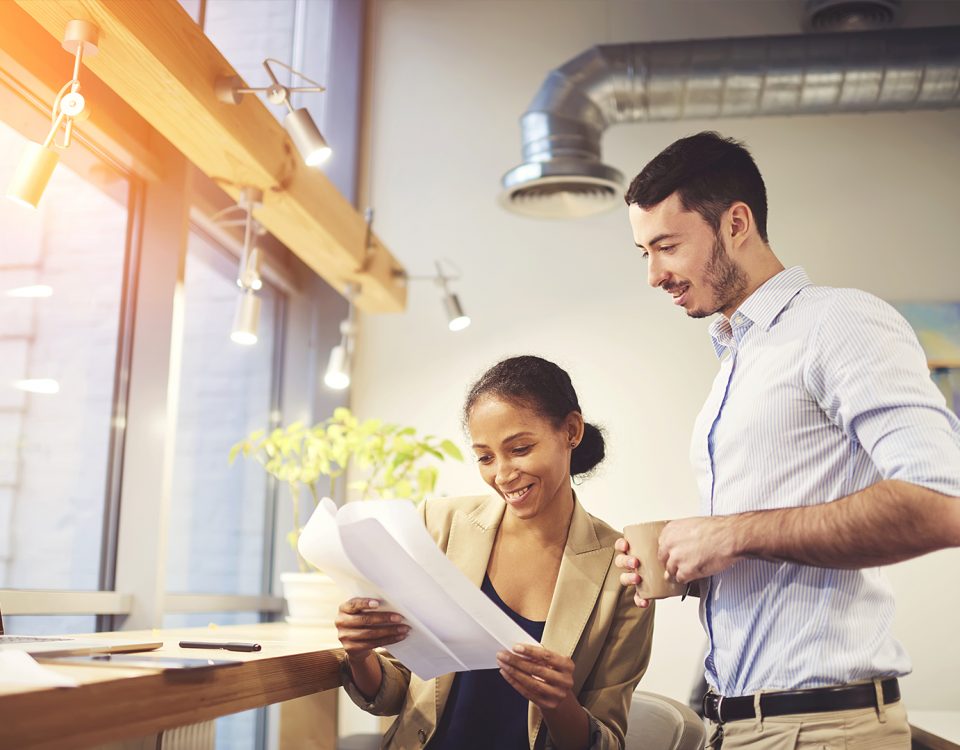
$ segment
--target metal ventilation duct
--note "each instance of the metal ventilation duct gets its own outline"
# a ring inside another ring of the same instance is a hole
[[[502,204],[515,213],[544,218],[573,218],[597,213],[617,206],[623,187],[622,173],[601,162],[600,141],[605,128],[618,123],[732,117],[935,109],[960,106],[960,26],[917,29],[595,46],[550,73],[521,120],[523,163],[503,175]]]
[[[807,0],[805,4],[805,30],[817,32],[876,30],[896,25],[901,14],[901,0]]]

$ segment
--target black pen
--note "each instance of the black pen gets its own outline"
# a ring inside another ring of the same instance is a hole
[[[192,648],[221,649],[230,651],[245,652],[255,652],[261,650],[261,645],[257,643],[235,642],[218,643],[214,642],[188,641],[180,641],[179,646],[183,648]]]

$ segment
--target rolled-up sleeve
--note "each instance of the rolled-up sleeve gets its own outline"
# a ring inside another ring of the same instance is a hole
[[[378,693],[372,700],[363,695],[357,687],[345,659],[340,666],[340,681],[351,700],[362,709],[374,715],[383,716],[399,715],[407,695],[410,678],[410,671],[396,660],[383,653],[377,655],[381,670],[382,678]]]
[[[883,479],[901,480],[948,495],[960,497],[960,421],[946,406],[944,398],[931,379],[924,354],[910,325],[893,307],[869,294],[849,290],[833,298],[811,335],[806,372],[808,388],[830,419],[867,453]]]

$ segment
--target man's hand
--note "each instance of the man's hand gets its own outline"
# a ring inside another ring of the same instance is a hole
[[[642,577],[637,571],[639,564],[639,560],[629,554],[630,549],[629,544],[625,538],[618,538],[615,543],[615,548],[618,553],[615,558],[615,566],[625,571],[620,576],[620,585],[638,587],[642,582]],[[641,608],[647,608],[652,601],[640,597],[635,590],[634,597],[635,604]]]
[[[742,558],[736,552],[735,530],[736,516],[715,516],[711,517],[695,517],[668,522],[660,534],[658,557],[665,567],[668,575],[681,584],[711,576],[728,568]]]

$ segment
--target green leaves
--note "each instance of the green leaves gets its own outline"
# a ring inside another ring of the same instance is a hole
[[[440,444],[441,449],[449,456],[454,459],[461,462],[464,460],[461,452],[457,446],[451,441],[447,439],[443,439]]]
[[[238,455],[255,460],[271,475],[289,486],[294,504],[297,527],[286,537],[295,551],[301,530],[298,509],[301,487],[306,487],[314,501],[323,494],[334,497],[338,480],[346,476],[351,480],[346,486],[348,499],[375,497],[409,499],[418,503],[434,491],[439,473],[436,463],[448,459],[463,461],[462,453],[452,441],[431,435],[420,437],[414,427],[389,424],[374,418],[361,421],[346,407],[338,407],[328,419],[310,427],[298,422],[269,431],[257,430],[230,448],[228,459],[231,466]],[[329,485],[324,492],[317,489],[324,476]],[[306,562],[300,560],[302,570]]]

